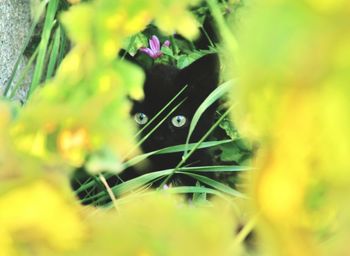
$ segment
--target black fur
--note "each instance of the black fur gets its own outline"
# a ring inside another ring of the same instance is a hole
[[[146,114],[150,119],[156,115],[183,87],[187,85],[187,87],[165,111],[150,125],[141,133],[141,137],[145,136],[168,114],[171,109],[182,101],[184,101],[157,129],[141,146],[143,152],[148,152],[167,147],[185,143],[189,129],[190,123],[194,114],[200,105],[217,86],[219,77],[219,62],[217,54],[210,54],[201,58],[182,70],[166,65],[156,65],[146,72],[146,80],[144,86],[144,100],[139,102],[135,101],[131,112],[131,116],[140,112]],[[189,142],[196,142],[201,139],[214,123],[215,111],[217,107],[217,103],[211,106],[202,116]],[[150,158],[150,170],[154,171],[166,169],[174,168],[181,159],[183,153],[175,153],[173,154],[158,155]],[[187,162],[188,165],[200,166],[212,164],[211,160],[205,150],[197,150]],[[186,124],[182,127],[175,127],[170,120],[177,115],[181,115],[187,118]],[[182,177],[174,176],[177,184],[188,185],[194,185],[194,181],[185,176]]]

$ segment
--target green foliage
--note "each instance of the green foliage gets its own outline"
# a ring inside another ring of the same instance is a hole
[[[225,118],[220,124],[220,128],[224,130],[227,136],[232,139],[232,142],[224,145],[218,146],[221,152],[220,156],[220,160],[224,162],[234,162],[240,164],[245,164],[245,161],[251,159],[253,152],[253,148],[250,142],[241,138],[237,130],[233,125],[229,118]]]

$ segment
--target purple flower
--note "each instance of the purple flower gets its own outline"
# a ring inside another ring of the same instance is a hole
[[[156,59],[162,56],[163,53],[161,51],[160,42],[157,36],[153,35],[149,41],[149,44],[150,48],[142,47],[141,46],[140,51],[145,53],[151,57],[151,58]],[[163,43],[162,47],[168,47],[170,46],[170,42],[171,41],[167,40]]]

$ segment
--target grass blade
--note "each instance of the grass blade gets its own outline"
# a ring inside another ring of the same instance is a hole
[[[35,18],[34,17],[34,21],[31,26],[29,30],[29,32],[25,41],[20,51],[14,66],[10,77],[6,84],[3,95],[6,97],[7,97],[11,87],[11,85],[15,77],[17,71],[24,52],[25,52],[26,49],[35,31],[35,29],[39,21],[40,16],[41,16],[45,9],[46,2],[42,2],[41,4],[40,2],[39,12]],[[14,95],[16,91],[14,88],[14,94],[12,91],[12,95]],[[16,88],[19,86],[15,87]]]
[[[61,29],[59,25],[55,30],[54,37],[52,44],[52,48],[51,52],[47,69],[46,80],[50,79],[53,76],[58,59],[58,55],[60,47],[61,35]]]
[[[183,145],[178,145],[161,149],[156,151],[154,151],[137,156],[122,164],[119,170],[112,170],[116,173],[119,173],[127,169],[128,167],[133,166],[138,163],[153,155],[166,154],[171,153],[182,152],[184,148],[185,144],[181,144]],[[222,140],[220,141],[211,141],[202,143],[198,148],[200,149],[213,147],[217,146],[231,142],[231,140]],[[96,181],[92,178],[84,182],[76,192],[80,192],[88,189],[96,184]],[[204,166],[200,167],[187,167],[192,171],[196,171],[206,170]],[[231,169],[237,169],[237,171],[245,171],[244,167],[232,166]],[[107,178],[111,177],[116,174],[110,173],[106,173],[104,176]],[[192,147],[196,146],[196,143],[189,144],[189,148],[192,149]],[[226,169],[221,171],[227,171]]]
[[[69,46],[69,41],[63,28],[61,24],[59,24],[61,32],[60,41],[60,50],[57,59],[57,65],[59,65],[61,63],[65,56],[68,50]]]
[[[216,101],[219,99],[228,92],[231,88],[233,84],[232,80],[229,81],[224,83],[216,88],[203,102],[198,108],[195,113],[193,117],[190,125],[188,134],[186,140],[186,145],[188,145],[191,136],[200,118],[205,111],[207,109]],[[188,148],[186,147],[184,154],[184,155],[188,153]]]
[[[172,170],[171,169],[169,170],[165,170],[154,172],[148,173],[135,178],[124,182],[117,185],[111,188],[111,189],[116,197],[120,196],[122,194],[130,192],[141,188],[148,185],[149,183],[165,176],[169,174]],[[94,202],[96,203],[103,202],[110,197],[106,195],[105,191],[102,191],[97,194],[90,197],[87,197],[81,200],[82,202],[93,199],[98,199]],[[78,193],[82,192],[87,189],[85,186],[85,189],[81,189],[82,187],[79,188],[79,189],[74,192]]]
[[[179,172],[179,171],[176,173],[180,173],[185,174],[194,178],[202,183],[212,187],[217,190],[232,196],[243,198],[247,197],[246,196],[234,189],[224,184],[214,180],[205,176],[200,175],[192,173],[184,172]]]
[[[28,61],[26,65],[20,75],[17,82],[16,83],[13,87],[13,90],[11,90],[11,93],[9,97],[11,100],[16,94],[16,92],[18,89],[22,84],[26,76],[29,72],[30,68],[31,68],[34,61],[37,56],[38,52],[38,48],[36,48],[36,49]]]
[[[202,193],[213,194],[219,196],[223,196],[222,193],[216,190],[209,188],[205,187],[193,186],[180,186],[178,187],[173,187],[166,189],[166,192],[179,194],[194,193]]]
[[[40,83],[44,69],[45,59],[47,51],[49,39],[50,39],[51,32],[55,23],[55,18],[58,6],[59,1],[57,0],[51,0],[48,5],[45,20],[42,34],[42,38],[39,44],[39,51],[37,60],[34,71],[32,83],[31,83],[27,97],[27,100]]]
[[[174,172],[176,173],[183,172],[189,173],[194,172],[237,172],[248,171],[252,170],[252,168],[247,166],[199,166],[197,167],[186,167],[178,168],[178,170]],[[90,180],[82,184],[80,188],[76,190],[76,193],[80,193],[80,192],[88,190],[92,186],[96,185],[96,181],[97,179],[93,176]],[[166,175],[174,171],[174,169],[166,169],[162,174]],[[159,173],[157,172],[152,172],[150,176],[145,176],[147,179],[150,178],[152,179],[148,180],[146,181],[148,182],[154,179],[153,178],[152,173]],[[105,174],[104,177],[109,178],[113,176],[112,174]],[[157,174],[156,175],[155,179],[160,177],[162,177]],[[126,183],[130,184],[128,180],[122,184]],[[207,146],[203,144],[202,146]]]
[[[207,166],[189,167],[183,167],[178,169],[179,171],[192,172],[237,172],[248,171],[252,170],[252,168],[247,166],[233,166],[227,165],[229,166],[222,165],[220,166]]]
[[[142,175],[138,177],[122,183],[118,185],[113,187],[112,190],[116,195],[123,194],[131,191],[137,189],[146,185],[150,182],[167,175],[171,172],[171,168],[170,170],[165,170],[153,172]]]
[[[133,166],[149,157],[153,155],[167,154],[172,153],[183,152],[185,145],[186,144],[180,144],[182,145],[178,145],[165,148],[147,153],[139,155],[129,160],[121,165],[120,166],[118,170],[104,170],[112,172],[112,173],[104,175],[108,178],[116,174],[112,174],[114,173],[119,173],[125,170],[129,167]],[[204,142],[198,147],[196,148],[200,149],[213,147],[217,146],[231,142],[231,140],[223,140],[219,141],[212,141]],[[189,144],[189,149],[191,149],[196,146],[196,143],[193,143]],[[234,167],[238,168],[237,166]]]

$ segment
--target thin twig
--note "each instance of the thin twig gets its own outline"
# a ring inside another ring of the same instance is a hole
[[[99,178],[105,187],[113,203],[114,207],[117,211],[119,211],[117,203],[117,201],[113,192],[107,182],[104,176],[100,173],[99,176]]]

